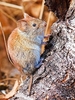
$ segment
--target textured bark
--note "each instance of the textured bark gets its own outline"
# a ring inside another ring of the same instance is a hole
[[[27,90],[29,82],[29,78],[28,78],[24,81],[24,85],[21,87],[20,88],[17,93],[11,100],[75,100],[75,8],[75,4],[73,4],[69,9],[66,16],[66,20],[64,21],[58,21],[53,24],[52,28],[52,32],[50,38],[46,47],[46,49],[43,55],[42,55],[45,59],[42,66],[34,73],[33,78],[34,76],[33,83],[33,84],[31,92],[31,96],[27,96]]]
[[[65,16],[70,4],[70,2],[73,0],[45,0],[45,5],[47,5],[49,10],[54,11],[52,12],[56,12],[55,13],[59,19],[61,19],[65,20]]]

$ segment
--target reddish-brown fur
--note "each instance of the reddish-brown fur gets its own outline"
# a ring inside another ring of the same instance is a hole
[[[8,39],[8,51],[11,58],[15,66],[18,70],[22,71],[26,74],[32,74],[38,64],[40,60],[40,55],[42,43],[44,36],[44,32],[46,25],[47,24],[43,21],[39,19],[34,18],[26,14],[25,18],[22,19],[18,21],[18,25],[16,29],[14,29],[14,30],[10,35]]]

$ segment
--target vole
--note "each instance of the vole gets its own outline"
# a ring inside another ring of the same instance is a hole
[[[41,47],[43,42],[45,27],[46,29],[46,22],[39,19],[35,18],[32,17],[27,14],[25,14],[25,18],[22,19],[17,22],[17,28],[13,30],[8,39],[8,52],[12,60],[12,61],[17,69],[22,72],[26,74],[27,75],[31,75],[32,77],[32,74],[35,70],[36,69],[39,67],[41,60],[40,61],[41,57],[40,59],[41,51]],[[31,85],[29,86],[29,90],[30,92]],[[32,81],[32,78],[31,79]]]

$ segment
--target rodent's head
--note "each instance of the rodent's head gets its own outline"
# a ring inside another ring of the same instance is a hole
[[[19,29],[23,32],[25,32],[25,34],[27,34],[28,36],[28,34],[36,36],[37,35],[42,35],[43,34],[44,36],[44,32],[46,27],[46,22],[36,18],[34,18],[25,13],[25,17],[17,22],[19,23],[17,24]]]

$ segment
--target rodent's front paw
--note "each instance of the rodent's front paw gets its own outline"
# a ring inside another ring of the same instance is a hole
[[[39,68],[42,64],[42,62],[44,59],[45,58],[41,58],[39,62],[35,67],[35,68]]]

